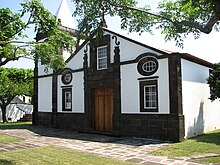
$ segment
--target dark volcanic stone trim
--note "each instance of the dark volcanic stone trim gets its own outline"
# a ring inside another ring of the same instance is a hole
[[[58,84],[57,79],[57,75],[58,74],[54,73],[52,79],[52,112],[56,113],[57,111],[57,88]]]
[[[38,76],[38,78],[42,78],[51,77],[54,75],[52,74],[46,74],[48,75],[44,75]],[[83,67],[82,69],[70,70],[72,73],[80,72],[84,71]],[[56,74],[58,75],[61,75],[63,71],[64,70],[60,71]]]
[[[81,113],[59,113],[55,114],[51,112],[38,112],[39,124],[40,125],[48,127],[58,128],[67,129],[71,129],[77,131],[84,131],[84,117],[85,115]],[[52,118],[56,118],[57,122],[55,126],[53,123]]]
[[[136,80],[144,81],[145,80],[158,79],[160,77],[158,76],[152,76],[150,77],[145,77],[139,78]]]
[[[153,79],[155,80],[151,80],[141,81],[139,82],[140,94],[140,112],[158,112],[159,109],[158,104],[158,84],[157,79]],[[145,101],[144,96],[144,89],[146,85],[156,85],[156,94],[157,92],[156,98],[156,102],[157,104],[155,109],[151,108],[152,109],[145,109],[144,106],[145,103],[143,102]]]
[[[168,58],[169,70],[169,86],[170,104],[170,114],[176,116],[178,116],[179,119],[177,125],[179,129],[178,128],[178,132],[176,132],[179,136],[179,141],[181,141],[183,140],[185,135],[184,120],[182,104],[182,79],[181,62],[181,58],[180,54],[174,54]]]
[[[95,41],[90,43],[90,56],[89,54],[90,62],[90,67],[85,69],[84,72],[85,98],[85,126],[89,133],[95,131],[94,126],[94,112],[92,96],[93,94],[93,89],[98,88],[111,87],[113,88],[114,98],[114,102],[113,123],[113,131],[110,133],[114,135],[119,135],[120,133],[120,124],[121,102],[121,91],[120,82],[121,84],[120,77],[120,63],[117,61],[120,60],[120,48],[116,46],[115,45],[114,57],[117,57],[117,59],[114,63],[110,63],[111,59],[110,58],[110,52],[113,51],[109,49],[111,48],[110,42],[111,38],[110,35],[105,35],[99,42],[95,42]],[[108,68],[104,70],[97,70],[96,51],[97,47],[102,46],[107,44],[108,50]]]
[[[168,114],[149,114],[145,115],[139,114],[121,114],[121,129],[121,135],[124,136],[130,136],[141,137],[157,139],[164,140],[175,141],[175,142],[180,140],[179,137],[179,123],[182,123],[182,115],[181,117]]]
[[[62,88],[62,111],[70,111],[71,113],[72,109],[72,88],[71,87],[69,88]],[[66,109],[65,106],[65,92],[70,92],[71,94],[71,109]]]
[[[170,104],[170,113],[172,114],[181,115],[183,114],[182,107],[182,78],[181,63],[181,59],[179,55],[177,54],[172,56],[168,59],[169,67],[169,82]]]
[[[34,104],[33,109],[33,114],[32,121],[33,125],[38,125],[38,76],[37,78],[38,72],[38,68],[37,64],[38,66],[37,62],[35,62],[34,75],[34,91],[33,106]]]

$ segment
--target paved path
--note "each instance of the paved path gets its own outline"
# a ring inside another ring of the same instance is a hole
[[[56,146],[69,148],[77,151],[90,153],[101,156],[132,162],[137,164],[150,165],[168,164],[173,165],[200,165],[197,163],[188,162],[187,158],[183,159],[170,159],[166,157],[149,155],[149,152],[154,151],[161,148],[169,145],[169,143],[164,142],[157,140],[148,139],[142,138],[120,137],[113,137],[101,135],[80,133],[55,129],[44,128],[40,127],[32,127],[29,129],[12,129],[0,130],[0,134],[4,134],[12,136],[24,138],[24,141],[4,144],[0,144],[0,152],[4,152],[18,149],[22,149],[43,146]]]

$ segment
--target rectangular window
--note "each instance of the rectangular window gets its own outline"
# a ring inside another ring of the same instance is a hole
[[[143,112],[158,112],[158,95],[157,84],[157,80],[149,80],[145,81],[140,81],[140,111]]]
[[[157,107],[157,101],[156,97],[157,99],[156,85],[146,85],[148,86],[144,86],[144,96],[145,94],[144,99],[144,108],[147,109],[156,109]]]
[[[65,111],[72,111],[72,89],[70,88],[65,88],[63,89],[62,90],[62,110]]]
[[[97,50],[97,70],[100,70],[107,69],[107,46],[101,46],[103,47],[98,47]]]
[[[71,103],[72,101],[71,100],[72,96],[71,98],[71,93],[72,92],[68,91],[66,92],[65,93],[65,109],[71,109]]]

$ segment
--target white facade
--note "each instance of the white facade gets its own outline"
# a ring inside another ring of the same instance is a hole
[[[209,74],[209,68],[189,61],[185,60],[182,59],[181,63],[182,67],[182,85],[183,113],[185,117],[185,137],[187,138],[198,135],[199,134],[220,128],[220,122],[219,118],[220,114],[220,110],[219,109],[220,105],[219,101],[215,100],[217,101],[212,102],[208,99],[210,95],[210,90],[206,80],[208,78]]]
[[[72,90],[72,111],[69,112],[65,111],[65,113],[84,113],[84,93],[83,72],[75,72],[77,73],[73,73],[73,77],[72,81],[67,87],[62,83],[61,79],[61,75],[59,76],[58,77],[58,85],[57,89],[58,91],[57,96],[58,100],[58,112],[63,112],[62,109],[62,89],[64,89],[70,86],[71,86]]]
[[[168,59],[164,58],[166,59],[160,59],[159,62],[159,68],[157,72],[149,77],[157,77],[158,75],[158,78],[152,78],[153,80],[157,80],[158,82],[158,102],[159,112],[140,112],[140,92],[139,81],[147,81],[145,80],[139,80],[137,79],[145,77],[141,75],[140,75],[137,70],[137,63],[134,64],[124,65],[121,66],[121,99],[122,113],[127,114],[125,113],[140,114],[169,114],[169,82],[168,63]],[[152,79],[148,79],[146,80],[150,80]]]
[[[52,77],[46,77],[44,78],[39,78],[38,81],[38,111],[41,112],[52,112]]]

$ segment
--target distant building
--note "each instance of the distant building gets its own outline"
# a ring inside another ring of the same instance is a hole
[[[7,105],[6,112],[6,116],[9,122],[16,122],[20,120],[29,121],[33,120],[32,119],[33,105],[31,103],[31,97],[27,96],[16,96],[8,106]],[[2,122],[2,113],[0,113],[0,122]],[[0,109],[1,111],[1,107]]]

